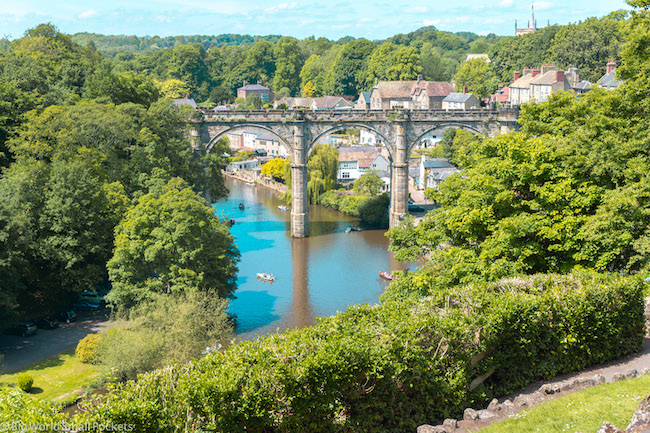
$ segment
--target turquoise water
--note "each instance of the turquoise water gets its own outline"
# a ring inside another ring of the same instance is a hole
[[[396,262],[388,249],[388,240],[384,235],[386,230],[372,230],[344,233],[346,226],[359,224],[358,220],[333,210],[319,206],[310,206],[310,238],[296,239],[290,237],[290,213],[277,208],[284,203],[277,199],[278,193],[261,186],[249,186],[242,182],[228,178],[226,182],[230,192],[228,199],[213,204],[217,213],[236,220],[231,230],[241,254],[236,299],[231,302],[230,312],[237,316],[239,337],[247,338],[289,328],[304,327],[313,323],[315,317],[329,315],[345,310],[349,305],[368,303],[375,304],[388,283],[379,277],[379,272],[406,268],[408,264]],[[260,272],[273,273],[277,280],[271,283],[258,280],[255,275]],[[245,210],[238,209],[239,203],[244,203]]]

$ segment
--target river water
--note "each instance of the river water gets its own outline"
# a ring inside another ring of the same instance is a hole
[[[226,178],[226,184],[230,191],[228,198],[213,204],[217,215],[235,219],[231,230],[241,254],[236,295],[230,306],[230,312],[238,316],[238,337],[247,339],[279,330],[303,327],[314,323],[315,317],[335,314],[351,305],[364,303],[375,304],[388,283],[379,277],[379,272],[406,269],[409,265],[395,261],[393,254],[388,251],[389,242],[385,235],[385,230],[368,229],[360,232],[345,233],[345,227],[352,225],[360,225],[358,220],[331,209],[312,205],[309,212],[310,237],[296,240],[290,236],[290,213],[277,208],[284,203],[279,200],[277,192],[262,186],[251,186],[231,178]],[[274,273],[276,281],[271,283],[258,280],[255,275],[261,272]],[[244,211],[237,208],[240,203],[245,205]]]

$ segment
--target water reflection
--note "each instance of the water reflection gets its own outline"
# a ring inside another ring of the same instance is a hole
[[[349,305],[376,302],[388,283],[378,277],[379,272],[405,269],[407,265],[394,260],[393,254],[387,251],[388,243],[384,229],[345,233],[346,226],[358,224],[358,220],[327,208],[316,206],[310,206],[310,238],[296,239],[290,237],[290,213],[277,209],[282,203],[278,198],[278,193],[261,186],[251,186],[228,178],[226,183],[231,192],[228,198],[214,205],[216,213],[236,220],[231,230],[241,254],[239,268],[238,289],[235,293],[236,299],[231,302],[230,311],[237,315],[240,337],[246,338],[288,328],[302,327],[312,324],[315,317],[333,314],[345,310]],[[258,272],[274,273],[276,280],[272,285],[255,278]],[[238,208],[239,203],[244,203],[244,211]]]

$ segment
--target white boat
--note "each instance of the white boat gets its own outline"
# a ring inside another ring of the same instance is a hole
[[[279,205],[278,208],[279,210],[284,211],[289,211],[289,208],[288,207],[283,205]]]
[[[255,183],[253,182],[247,182],[246,185],[251,186],[255,186]]]
[[[275,277],[273,274],[263,273],[257,273],[257,278],[264,281],[275,281]]]

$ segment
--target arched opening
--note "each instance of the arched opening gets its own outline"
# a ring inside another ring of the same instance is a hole
[[[215,145],[221,138],[226,137],[229,139],[229,147],[232,152],[248,151],[255,152],[260,156],[267,156],[285,158],[292,158],[292,149],[290,144],[282,137],[275,132],[270,128],[265,125],[252,124],[239,124],[228,128],[211,138],[206,147],[206,152],[211,152]]]

